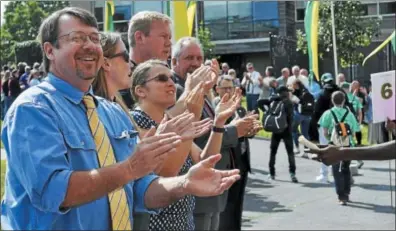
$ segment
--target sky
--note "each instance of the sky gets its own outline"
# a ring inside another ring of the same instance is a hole
[[[3,24],[3,15],[5,8],[5,6],[11,1],[1,1],[1,13],[0,11],[1,17],[1,24]]]

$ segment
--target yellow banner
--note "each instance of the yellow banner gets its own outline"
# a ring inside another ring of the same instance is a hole
[[[189,30],[187,14],[187,6],[185,1],[171,1],[172,7],[172,13],[174,37],[174,41],[178,41],[181,38],[190,35]]]
[[[365,58],[362,64],[362,66],[364,66],[367,60],[377,53],[385,47],[395,36],[395,30],[385,41],[372,52]]]

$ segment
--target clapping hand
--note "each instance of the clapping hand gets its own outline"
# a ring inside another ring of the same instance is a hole
[[[185,91],[188,92],[192,91],[199,83],[204,82],[204,86],[205,84],[205,82],[211,80],[211,74],[212,72],[211,67],[205,66],[202,65],[201,67],[195,70],[192,74],[188,74],[186,80],[185,87]]]
[[[217,106],[215,110],[216,116],[215,120],[221,123],[225,123],[227,119],[233,115],[238,107],[240,106],[240,103],[242,96],[240,92],[236,92],[231,98],[227,92],[222,98],[220,102]]]
[[[203,82],[200,82],[193,90],[189,92],[186,98],[185,103],[187,110],[193,113],[194,114],[196,119],[198,120],[201,116],[202,110],[204,105],[205,89],[203,89]]]
[[[192,167],[185,176],[186,178],[184,183],[184,187],[187,193],[195,196],[204,197],[214,196],[221,195],[224,191],[229,189],[236,181],[240,179],[239,170],[231,170],[223,171],[214,169],[215,164],[221,159],[221,154],[211,156],[206,159],[201,161]]]
[[[194,114],[190,113],[187,111],[182,114],[175,117],[169,120],[166,113],[157,130],[157,134],[162,134],[171,132],[176,134],[180,136],[182,141],[190,140],[199,137],[208,132],[212,125],[212,121],[209,119],[201,120],[203,121],[194,122],[195,118]]]
[[[151,128],[140,141],[137,146],[133,154],[127,160],[131,171],[137,179],[142,177],[152,172],[166,160],[169,155],[175,152],[177,147],[181,142],[181,137],[174,133],[159,134],[155,134],[156,128]]]

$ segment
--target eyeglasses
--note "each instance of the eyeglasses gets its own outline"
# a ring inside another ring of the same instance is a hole
[[[67,37],[67,40],[80,45],[84,45],[88,40],[88,37],[90,41],[96,45],[104,45],[105,41],[106,43],[106,38],[103,34],[99,33],[95,33],[86,34],[85,32],[79,31],[73,31],[67,34],[63,35],[62,35],[57,38],[58,40],[62,38]]]
[[[149,79],[144,82],[145,83],[152,81],[162,82],[165,83],[163,82],[168,82],[170,78],[173,81],[171,77],[165,74],[160,74],[155,77],[150,79]]]
[[[127,64],[129,61],[129,55],[128,51],[124,50],[123,52],[117,53],[106,58],[111,59],[118,57],[122,57]]]
[[[132,73],[136,68],[138,64],[134,61],[131,59],[129,61],[130,63],[130,67]]]
[[[220,87],[218,88],[226,91],[230,91],[234,90],[234,87]]]

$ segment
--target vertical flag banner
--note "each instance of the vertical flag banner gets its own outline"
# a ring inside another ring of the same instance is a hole
[[[194,27],[194,22],[196,11],[196,1],[188,1],[187,6],[187,14],[188,26],[189,36],[192,36],[192,32]]]
[[[319,69],[318,38],[319,15],[319,1],[308,1],[306,7],[304,22],[306,35],[308,49],[309,61],[310,77],[310,81],[312,81],[312,72],[318,82],[319,80]]]
[[[373,51],[365,58],[362,64],[363,67],[364,65],[369,58],[370,58],[381,50],[390,42],[391,42],[394,53],[396,53],[395,48],[396,45],[395,30],[386,40]]]
[[[187,15],[187,6],[186,1],[169,1],[170,7],[170,14],[173,21],[173,40],[176,41],[183,37],[191,35],[189,33],[189,29]]]
[[[105,6],[105,16],[104,27],[104,31],[110,31],[110,32],[114,31],[114,29],[113,16],[115,11],[114,6],[114,2],[112,1],[106,1]]]

